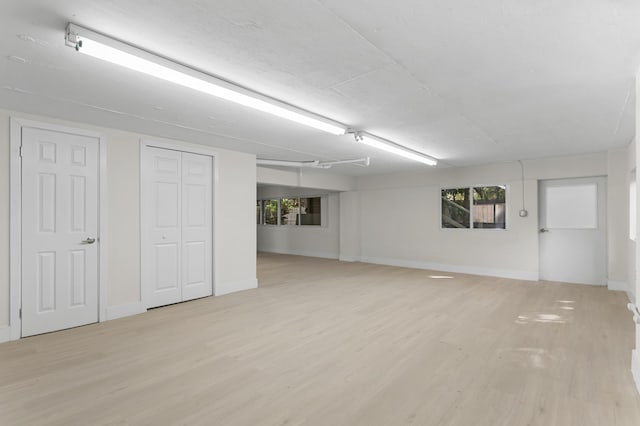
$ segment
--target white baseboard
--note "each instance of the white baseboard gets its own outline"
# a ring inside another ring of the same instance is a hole
[[[627,291],[626,294],[630,303],[636,303],[636,299],[634,294],[629,291]]]
[[[133,303],[123,304],[110,307],[107,307],[107,320],[112,320],[129,316],[140,314],[146,312],[147,310],[141,302],[135,302]]]
[[[640,395],[640,354],[637,349],[632,351],[631,364],[631,371],[637,388]]]
[[[348,256],[340,255],[338,258],[339,261],[350,262],[358,262],[362,260],[359,257],[355,256]]]
[[[3,326],[0,326],[0,343],[6,342],[12,340],[11,337],[11,327],[7,325]]]
[[[623,291],[627,292],[628,290],[628,284],[625,282],[619,281],[607,280],[607,284],[608,290],[615,291]]]
[[[271,249],[267,250],[263,249],[258,249],[259,252],[280,254],[293,255],[309,257],[313,257],[331,259],[338,259],[339,257],[338,253],[328,252],[315,251],[299,250],[293,250]]]
[[[252,280],[243,281],[220,283],[215,283],[215,296],[220,296],[231,293],[247,290],[254,289],[258,287],[258,282],[257,278]]]
[[[386,265],[447,272],[468,274],[486,276],[533,281],[539,280],[538,272],[503,269],[487,268],[476,266],[442,264],[415,260],[397,259],[369,257],[363,256],[358,260],[367,263],[379,264]]]

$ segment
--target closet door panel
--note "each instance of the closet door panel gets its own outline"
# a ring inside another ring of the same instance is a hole
[[[182,160],[182,260],[182,300],[189,300],[212,295],[212,222],[212,168],[213,164],[212,157],[188,153],[182,153]]]
[[[182,265],[181,252],[182,242],[181,238],[182,216],[182,153],[175,151],[156,148],[147,148],[144,182],[146,195],[144,200],[146,212],[144,216],[142,226],[146,227],[143,251],[143,266],[144,288],[148,289],[150,302],[148,307],[155,307],[180,302],[182,298]]]

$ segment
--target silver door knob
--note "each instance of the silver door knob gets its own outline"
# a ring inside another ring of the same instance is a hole
[[[94,238],[87,238],[81,242],[83,243],[81,244],[92,244],[96,242],[96,239]]]
[[[538,231],[541,233],[549,232],[549,230],[545,228],[542,228]]]

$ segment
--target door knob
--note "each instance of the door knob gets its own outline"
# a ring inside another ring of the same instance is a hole
[[[96,239],[94,238],[87,238],[81,242],[83,243],[81,244],[92,244],[96,242]]]
[[[545,228],[542,228],[538,231],[541,233],[549,232],[549,230]]]

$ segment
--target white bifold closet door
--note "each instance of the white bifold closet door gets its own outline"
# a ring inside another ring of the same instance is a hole
[[[148,147],[145,157],[146,162],[143,179],[144,191],[143,222],[142,226],[146,228],[146,237],[143,242],[143,284],[148,292],[148,307],[155,307],[212,295],[212,157],[165,149]]]

